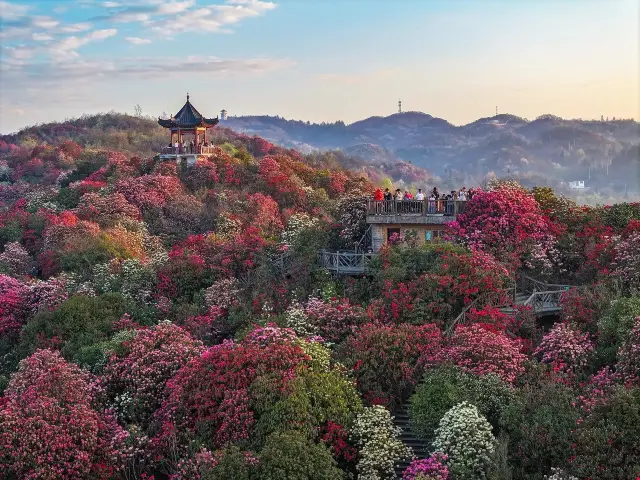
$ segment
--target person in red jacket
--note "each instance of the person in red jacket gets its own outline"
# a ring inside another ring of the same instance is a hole
[[[374,193],[374,200],[377,201],[382,201],[384,198],[382,190],[379,188],[377,188]]]

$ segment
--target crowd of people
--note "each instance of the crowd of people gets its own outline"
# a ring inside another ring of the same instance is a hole
[[[425,194],[422,189],[418,189],[415,195],[409,190],[405,190],[403,194],[401,189],[397,189],[392,193],[388,187],[383,190],[379,188],[374,192],[374,201],[386,203],[377,205],[376,209],[398,213],[422,213],[424,208],[423,204],[427,203],[427,213],[432,213],[453,214],[455,201],[466,201],[472,199],[475,190],[464,187],[457,191],[453,190],[448,193],[440,193],[436,186],[429,194]]]
[[[195,153],[199,153],[199,147],[206,147],[210,146],[208,141],[196,145],[193,140],[188,143],[182,142],[169,143],[169,148],[173,147],[177,153],[189,153],[193,154]]]

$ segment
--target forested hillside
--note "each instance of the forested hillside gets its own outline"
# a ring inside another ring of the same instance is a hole
[[[512,181],[496,181],[476,193],[450,225],[447,241],[423,244],[409,228],[385,245],[362,276],[333,276],[316,262],[319,250],[351,250],[366,232],[366,202],[383,179],[381,171],[337,154],[304,155],[230,130],[214,128],[215,153],[191,166],[152,156],[168,139],[152,121],[114,114],[37,127],[2,139],[0,157],[0,477],[10,479],[388,480],[401,476],[404,480],[635,479],[640,469],[640,204],[624,203],[602,207],[580,206],[546,188],[527,189]],[[558,290],[561,314],[546,316],[514,300],[514,281],[528,277]]]

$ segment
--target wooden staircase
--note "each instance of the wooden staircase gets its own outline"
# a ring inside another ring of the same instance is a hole
[[[407,399],[396,412],[394,418],[394,424],[401,429],[400,440],[413,451],[414,457],[418,459],[423,459],[429,457],[429,447],[427,443],[413,434],[410,428],[410,422],[408,409],[409,407],[409,402]],[[402,477],[402,473],[409,465],[413,459],[404,459],[396,464],[395,469],[396,477],[401,480]]]

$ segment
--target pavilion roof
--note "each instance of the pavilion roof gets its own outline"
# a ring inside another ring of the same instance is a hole
[[[208,127],[213,127],[219,122],[218,118],[205,118],[190,102],[188,93],[187,95],[187,101],[177,114],[168,119],[159,119],[158,122],[162,127],[169,128],[183,128]]]

